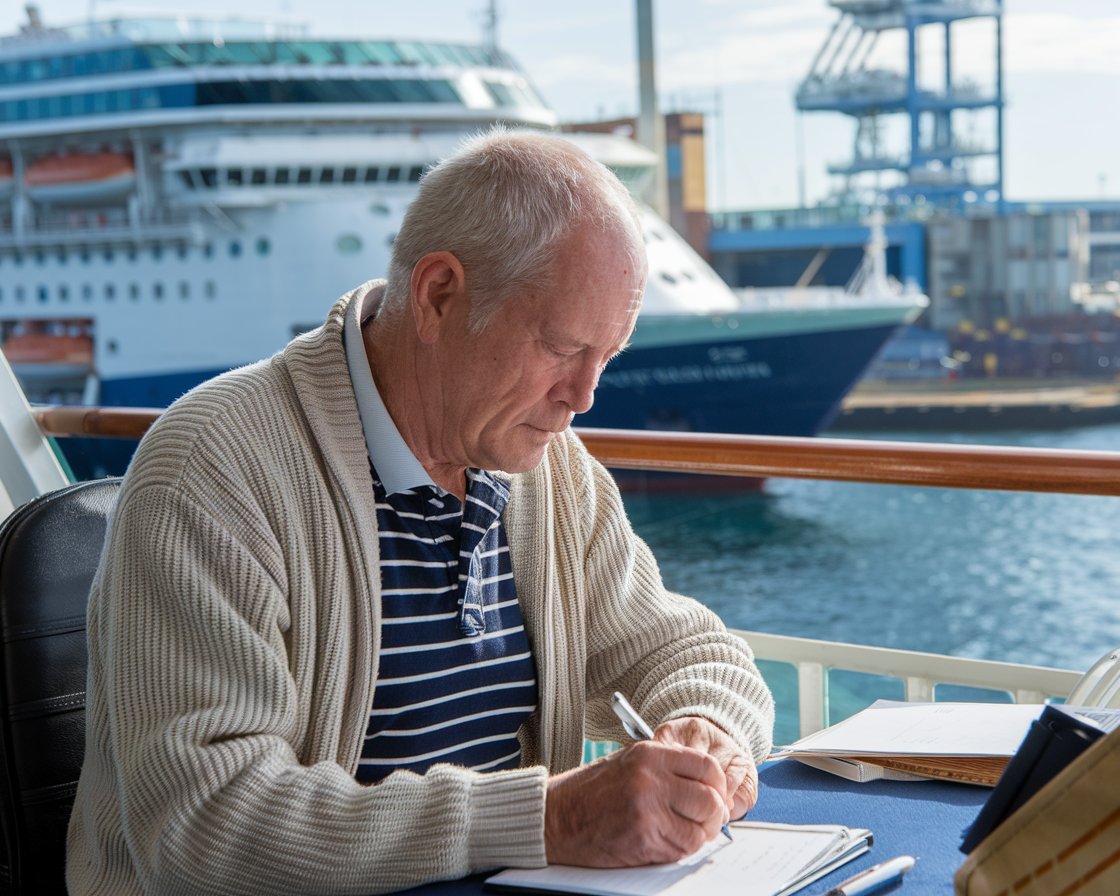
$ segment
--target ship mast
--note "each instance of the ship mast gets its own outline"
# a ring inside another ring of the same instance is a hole
[[[665,158],[664,118],[659,113],[656,88],[656,73],[652,0],[636,0],[639,90],[639,113],[637,125],[636,141],[653,152],[657,158],[655,173],[647,192],[646,200],[661,217],[669,219]]]

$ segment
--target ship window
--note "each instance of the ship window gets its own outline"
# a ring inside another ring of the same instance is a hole
[[[216,292],[216,286],[214,281],[208,280],[205,284],[204,291],[206,298],[211,299],[215,298]]]
[[[240,186],[243,182],[243,174],[241,169],[227,169],[226,174],[226,181],[227,185],[233,185]]]
[[[162,300],[164,296],[163,288],[163,284],[159,282],[153,283],[153,295],[156,300]]]
[[[311,181],[311,168],[299,168],[297,172],[297,184],[309,184]]]
[[[93,287],[87,283],[82,286],[82,299],[87,302],[92,300],[93,296]]]
[[[137,250],[134,248],[129,248],[126,253],[128,261],[133,262],[137,261]]]
[[[158,245],[153,245],[151,251],[152,261],[159,261],[162,257],[162,247]]]
[[[374,183],[378,181],[379,177],[379,168],[375,166],[365,169],[364,180],[365,183]]]
[[[89,264],[91,259],[90,253],[87,249],[83,249],[79,254],[80,261],[84,264]]]
[[[334,182],[334,170],[330,168],[325,168],[320,171],[319,183],[324,184],[329,184]]]
[[[67,262],[69,257],[65,250],[59,250],[57,254],[57,260],[59,265],[65,265]]]
[[[184,170],[179,172],[180,179],[188,189],[194,189],[195,187],[191,171],[187,170]]]
[[[401,170],[401,166],[390,166],[388,169],[386,179],[389,182],[397,182],[400,180]]]
[[[58,297],[61,302],[69,302],[69,289],[67,285],[63,284],[58,287]]]
[[[179,290],[180,299],[185,300],[189,299],[190,285],[188,281],[184,280],[185,281],[180,281]]]
[[[103,250],[103,260],[107,263],[112,263],[114,259],[114,254],[113,249],[107,248]]]
[[[45,254],[41,251],[37,251],[34,255],[35,260],[38,265],[43,265],[45,261]]]
[[[343,169],[341,180],[344,183],[354,183],[357,179],[357,169],[354,167],[347,167]]]
[[[177,250],[177,255],[180,260],[187,260],[189,254],[188,249],[186,245],[180,245]]]
[[[210,243],[205,243],[202,250],[204,257],[209,259],[213,257],[213,245]]]
[[[216,171],[214,168],[202,168],[199,173],[204,185],[211,188],[215,187],[217,178]]]
[[[251,171],[251,183],[254,185],[266,184],[266,169],[256,168]]]
[[[129,298],[134,301],[138,301],[140,297],[140,291],[139,284],[134,282],[129,285]]]
[[[17,286],[15,292],[16,301],[20,303],[25,302],[25,290],[23,286]]]
[[[242,248],[239,241],[230,241],[229,250],[231,257],[238,258],[241,254]]]
[[[270,253],[271,249],[270,241],[266,238],[262,237],[257,240],[256,247],[257,255],[266,256]]]
[[[286,168],[280,168],[274,171],[274,183],[278,185],[284,185],[289,183],[290,171]]]
[[[104,285],[104,297],[106,301],[114,301],[116,296],[115,287],[111,282]]]
[[[409,182],[416,183],[420,181],[423,173],[423,168],[420,166],[413,166],[409,169],[408,178]]]
[[[14,261],[16,266],[22,266],[24,261],[23,255],[17,251],[14,256]]]
[[[48,290],[46,286],[40,285],[37,291],[38,302],[44,303],[48,301]]]

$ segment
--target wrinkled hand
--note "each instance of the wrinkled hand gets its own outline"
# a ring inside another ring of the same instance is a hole
[[[693,853],[714,836],[728,819],[725,774],[716,759],[704,752],[662,739],[635,743],[590,764],[555,776],[549,780],[545,816],[545,843],[548,863],[601,867],[614,867],[673,862]]]
[[[743,753],[740,747],[720,728],[706,719],[695,717],[686,717],[664,723],[655,730],[655,739],[663,743],[675,743],[704,752],[717,761],[726,780],[723,790],[731,819],[737,819],[753,808],[757,800],[758,790],[757,770],[751,756]]]

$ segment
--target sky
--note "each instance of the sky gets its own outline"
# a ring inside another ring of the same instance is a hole
[[[791,206],[822,201],[837,185],[825,165],[851,156],[854,122],[836,113],[795,114],[793,96],[838,15],[824,0],[654,0],[657,83],[662,109],[700,111],[707,113],[709,209],[714,210]],[[1120,5],[1113,0],[1004,0],[1005,194],[1011,200],[1120,198]],[[532,0],[498,0],[498,38],[564,122],[635,114],[637,106],[636,26],[633,0],[566,0],[561,4]],[[313,35],[427,39],[480,43],[487,3],[479,0],[237,0],[239,17],[278,17],[306,24]],[[37,0],[46,23],[61,24],[122,14],[226,14],[218,3],[177,0]],[[994,30],[989,21],[978,20],[955,26],[955,70],[983,86],[994,83]],[[905,48],[897,35],[879,42],[872,60],[876,67],[904,70]],[[931,33],[921,48],[921,77],[936,80],[940,72],[940,37]],[[24,19],[24,0],[0,0],[0,34],[11,34]],[[982,137],[990,126],[979,116],[963,133]],[[887,143],[898,138],[899,121],[885,131]]]

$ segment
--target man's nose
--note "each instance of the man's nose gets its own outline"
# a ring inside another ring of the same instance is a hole
[[[598,384],[601,368],[598,364],[591,363],[582,363],[564,382],[564,395],[560,397],[571,409],[574,414],[579,414],[588,411],[593,406],[595,390]]]

